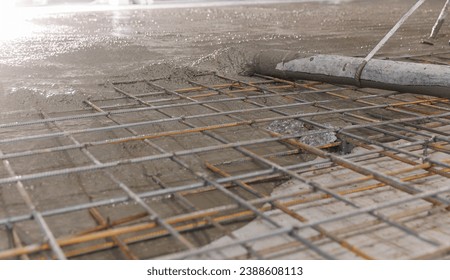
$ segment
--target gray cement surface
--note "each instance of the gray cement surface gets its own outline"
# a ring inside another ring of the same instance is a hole
[[[7,32],[9,27],[2,22],[0,42],[0,103],[2,107],[2,123],[41,118],[40,111],[49,112],[54,118],[84,107],[82,100],[120,97],[107,81],[166,78],[159,83],[167,88],[174,89],[193,86],[186,82],[186,78],[207,84],[224,83],[213,77],[195,75],[207,71],[217,71],[232,77],[240,74],[256,52],[262,49],[278,48],[298,51],[306,55],[320,53],[360,56],[366,54],[415,1],[379,0],[336,4],[322,3],[301,3],[189,8],[137,9],[30,14],[17,17],[13,22],[21,27],[14,32]],[[25,186],[41,211],[116,197],[124,194],[103,172],[81,173],[36,180]],[[421,39],[427,37],[441,6],[441,1],[428,1],[418,12],[381,51],[383,56],[437,52],[448,50],[449,29],[444,27],[434,46],[420,44]],[[137,192],[168,188],[197,181],[195,176],[168,159],[156,162],[116,167],[110,170],[116,177]],[[65,121],[59,129],[51,124],[28,128],[6,128],[1,131],[2,138],[9,138],[68,130],[112,125],[116,122],[123,123],[166,118],[172,116],[186,116],[213,112],[203,106],[192,106],[183,109],[173,108],[107,118]],[[12,164],[18,174],[36,173],[91,164],[80,150],[66,152],[57,152],[49,159],[44,156],[11,159]],[[106,162],[157,154],[162,151],[137,141],[115,145],[105,145],[88,149],[99,161]],[[56,216],[47,218],[52,230],[58,236],[69,236],[97,225],[86,211],[72,213],[62,220]],[[171,152],[219,144],[217,140],[202,133],[151,140],[160,147]],[[28,214],[27,207],[20,198],[15,185],[4,185],[1,194],[0,218]],[[211,153],[182,157],[195,172],[205,172],[204,162],[220,163],[233,160],[242,155],[231,148]],[[181,246],[173,244],[173,240],[163,237],[152,247],[143,242],[130,245],[142,258],[151,258],[180,250]],[[56,139],[2,144],[0,149],[9,153],[73,144],[67,137],[60,137]],[[251,140],[267,136],[259,129],[267,125],[254,128],[248,126],[218,130],[216,134],[224,136],[231,142]],[[172,196],[151,200],[151,205],[165,218],[191,211],[186,205],[180,205]],[[188,198],[195,206],[205,209],[233,202],[222,193],[215,191],[207,194],[189,194]],[[136,214],[140,208],[132,202],[102,208],[103,214],[114,221],[128,214]],[[185,129],[190,127],[180,121],[135,128],[137,135]],[[129,136],[131,132],[121,129],[108,132],[77,135],[76,139],[83,143]],[[20,234],[28,244],[40,242],[43,237],[33,221],[20,222]],[[186,236],[198,246],[207,244],[223,235],[212,230]],[[192,120],[194,126],[211,125],[233,121],[228,115],[213,118]],[[121,84],[121,89],[135,95],[155,89],[145,84]],[[118,249],[88,255],[74,254],[82,258],[121,258]],[[244,102],[214,104],[220,111],[255,107]],[[256,151],[270,153],[282,151],[286,148],[279,143],[251,147]],[[268,196],[281,181],[257,183],[258,190]],[[349,123],[331,116],[324,116],[314,120],[343,127]],[[261,166],[247,163],[233,165],[232,173],[256,170]],[[263,114],[253,113],[242,114],[243,118],[272,117],[277,114],[268,111]],[[6,230],[0,232],[0,249],[8,249]],[[301,154],[287,157],[285,164],[307,160]],[[256,100],[271,105],[286,104],[286,99]],[[319,94],[298,95],[313,102],[325,98]],[[332,108],[346,107],[350,104],[336,101]],[[303,112],[316,112],[317,108],[305,105]],[[388,116],[388,111],[379,109],[372,112]],[[288,108],[282,111],[292,115],[299,112]],[[9,176],[4,169],[0,169],[1,179]],[[72,245],[66,249],[75,252],[79,245]],[[46,254],[36,254],[35,258],[47,258]],[[239,223],[233,225],[230,230],[243,226]],[[241,191],[240,196],[248,198],[249,194]],[[136,102],[125,101],[136,107]]]
[[[103,84],[105,80],[132,76],[148,78],[179,74],[188,68],[205,69],[231,73],[241,72],[242,67],[257,50],[279,48],[298,51],[305,54],[343,54],[352,56],[365,55],[415,1],[361,0],[343,4],[301,3],[189,8],[151,9],[137,9],[79,12],[37,10],[4,16],[0,20],[1,27],[0,48],[0,96],[4,111],[39,109],[63,109],[77,107],[84,98],[106,94],[98,84]],[[440,9],[441,1],[436,0],[427,2],[399,31],[381,52],[390,55],[447,50],[448,28],[444,27],[440,36],[434,46],[419,44],[420,40],[428,35]]]

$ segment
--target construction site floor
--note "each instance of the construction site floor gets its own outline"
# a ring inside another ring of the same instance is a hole
[[[171,9],[146,9],[60,13],[50,12],[26,16],[17,23],[29,27],[29,34],[10,34],[0,39],[0,159],[0,259],[94,259],[209,258],[382,259],[447,258],[450,248],[449,205],[450,132],[448,99],[303,81],[288,81],[259,75],[245,76],[246,66],[257,51],[274,48],[297,50],[305,55],[318,53],[364,56],[415,1],[346,1],[340,4],[300,3]],[[444,1],[427,1],[380,52],[380,58],[449,66],[450,61],[449,26],[444,26],[434,45],[420,43],[430,32]]]

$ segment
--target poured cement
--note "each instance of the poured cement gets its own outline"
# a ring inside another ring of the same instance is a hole
[[[81,100],[101,94],[98,85],[109,79],[128,77],[157,77],[170,75],[177,69],[182,72],[191,67],[230,73],[241,72],[244,65],[256,50],[278,48],[298,51],[305,54],[330,54],[363,55],[367,53],[411,5],[410,1],[380,1],[356,1],[352,3],[332,4],[308,3],[255,5],[218,7],[154,9],[132,9],[69,13],[45,12],[45,9],[38,9],[39,13],[25,12],[0,17],[1,28],[0,47],[0,99],[3,111],[28,110],[32,108],[55,109],[56,105],[62,110],[79,106]],[[434,46],[419,44],[420,39],[428,35],[441,6],[440,0],[427,2],[380,52],[390,54],[402,54],[437,51],[449,49],[445,35],[449,31],[443,27],[441,35]],[[9,27],[13,24],[19,28],[16,32]]]
[[[297,134],[309,131],[314,129],[309,129],[304,123],[298,120],[292,119],[287,120],[277,120],[270,123],[267,129],[274,132],[284,135]],[[337,140],[336,134],[333,132],[325,132],[327,133],[322,133],[300,137],[300,141],[303,143],[314,146],[320,146],[332,143]],[[324,126],[331,128],[332,126],[328,124]]]
[[[15,18],[15,24],[25,27],[19,33],[2,31],[0,41],[0,103],[4,112],[39,110],[50,112],[71,110],[82,106],[82,100],[89,98],[100,98],[112,96],[113,90],[105,85],[105,81],[145,78],[171,77],[169,87],[176,88],[186,85],[182,78],[190,78],[197,72],[214,70],[232,76],[244,72],[247,64],[257,50],[277,48],[298,51],[305,54],[329,53],[355,56],[367,53],[411,5],[412,1],[381,1],[361,1],[339,4],[307,3],[268,5],[256,5],[175,9],[136,9],[65,13],[46,13]],[[428,1],[381,52],[387,55],[439,52],[448,49],[447,41],[449,30],[444,29],[434,46],[419,44],[420,39],[428,35],[441,6],[441,1]],[[57,178],[56,183],[74,185],[73,193],[57,193],[51,185],[45,192],[37,192],[30,185],[30,193],[46,196],[64,206],[69,200],[71,204],[85,201],[84,191],[94,195],[91,199],[107,195],[112,197],[122,192],[110,184],[108,180],[94,174],[89,176],[71,176],[67,178]],[[131,184],[138,181],[150,181],[151,175],[160,174],[166,179],[171,179],[173,171],[180,167],[168,163],[137,170],[122,170],[121,179]],[[122,151],[105,151],[96,155],[102,160],[135,156],[144,151],[140,145],[124,145]],[[61,161],[73,164],[85,164],[80,157],[67,159],[60,157],[56,162],[45,162],[46,166],[35,166],[33,170],[25,169],[27,162],[15,165],[21,173],[29,173],[60,165]],[[170,150],[176,150],[203,143],[192,141],[174,142],[157,143]],[[19,203],[20,198],[9,186],[2,197],[10,204]],[[85,213],[77,215],[72,220],[90,222],[79,222],[79,227],[84,228],[96,225]],[[57,235],[73,234],[61,224],[54,230]],[[111,207],[108,214],[113,217],[123,215],[120,207]],[[146,252],[150,248],[141,248],[143,256],[152,257],[159,251]],[[212,234],[198,242],[204,245],[218,236]],[[176,205],[171,205],[172,209],[162,214],[172,215],[176,211],[183,211]],[[216,204],[215,199],[197,203],[207,207]],[[97,182],[96,189],[81,189],[93,181]],[[0,17],[1,31],[8,30],[8,25]],[[109,252],[95,258],[118,258]],[[265,192],[270,193],[276,184],[270,184]],[[180,170],[179,179],[190,178]],[[21,131],[10,131],[15,135],[20,136]],[[138,191],[145,187],[136,185]],[[155,201],[158,206],[166,203]],[[16,211],[26,212],[25,208]]]

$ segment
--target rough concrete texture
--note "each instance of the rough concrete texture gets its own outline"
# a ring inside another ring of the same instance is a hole
[[[71,13],[45,13],[24,19],[17,18],[17,25],[26,27],[23,33],[4,33],[0,39],[0,102],[2,108],[1,123],[7,123],[44,118],[39,111],[50,112],[52,117],[64,116],[86,107],[81,101],[88,99],[102,100],[110,97],[109,103],[99,105],[126,108],[142,105],[134,100],[113,99],[123,97],[114,91],[109,81],[164,78],[158,84],[170,89],[192,87],[186,79],[206,84],[220,84],[224,81],[212,76],[197,76],[197,74],[213,70],[233,77],[246,70],[246,65],[258,50],[277,48],[300,51],[306,55],[321,53],[340,54],[353,56],[366,54],[415,1],[379,0],[337,4],[311,3],[256,5],[175,9],[135,9]],[[85,172],[35,180],[25,186],[41,211],[124,196],[124,192],[102,172]],[[159,190],[199,181],[194,175],[169,158],[150,162],[130,166],[122,165],[108,170],[136,192]],[[117,122],[123,123],[211,113],[211,109],[199,105],[186,108],[169,108],[162,110],[84,120],[72,120],[61,122],[59,128],[50,123],[22,128],[3,128],[1,132],[2,139],[113,125]],[[428,35],[441,6],[440,1],[428,1],[382,50],[383,56],[438,52],[448,49],[447,41],[449,30],[444,27],[434,46],[419,44],[420,40]],[[183,135],[152,140],[159,148],[138,141],[87,148],[99,161],[104,162],[158,154],[164,149],[171,152],[218,144],[221,142],[202,133]],[[29,174],[93,164],[79,149],[68,152],[55,152],[49,160],[45,155],[10,159],[17,174]],[[99,225],[87,211],[77,211],[62,217],[53,216],[46,218],[56,237],[66,237]],[[0,218],[29,214],[29,210],[20,197],[15,185],[2,184]],[[213,153],[182,157],[195,172],[205,172],[204,162],[223,163],[243,158],[235,149],[225,149]],[[137,243],[129,246],[143,258],[151,258],[185,249],[164,236],[155,243]],[[27,150],[34,150],[73,144],[68,137],[60,137],[50,140],[39,140],[22,143],[1,143],[1,151],[10,153]],[[269,127],[269,123],[254,127],[244,126],[216,131],[231,142],[251,140],[268,136],[260,129]],[[171,196],[147,199],[163,218],[194,211],[189,206],[183,205]],[[202,210],[231,203],[232,199],[217,191],[207,194],[187,194],[189,201]],[[113,221],[142,210],[133,202],[111,204],[101,208],[102,215]],[[26,244],[41,243],[43,238],[34,220],[19,222],[18,233]],[[175,121],[135,128],[136,135],[140,135],[188,129],[188,125]],[[119,129],[113,131],[76,135],[76,140],[83,143],[130,136],[130,131]],[[107,259],[125,257],[116,249],[86,255],[74,253],[80,247],[73,245],[63,249],[73,253],[73,257]],[[207,230],[194,234],[186,234],[187,238],[199,246],[209,243],[224,234]],[[156,90],[145,83],[131,83],[117,86],[133,95]],[[262,165],[243,161],[231,164],[230,173],[248,172],[259,169]],[[227,116],[192,120],[194,126],[211,125],[236,121]],[[269,154],[287,150],[286,146],[278,142],[271,145],[253,145],[254,151]],[[401,113],[378,109],[360,113],[365,117],[382,116],[388,119],[405,115]],[[315,118],[314,121],[340,127],[348,125],[348,121],[329,115]],[[245,102],[231,102],[222,104],[213,104],[220,110],[232,110],[256,107]],[[282,180],[255,183],[263,195],[269,195]],[[286,165],[312,159],[297,153],[278,161]],[[239,115],[245,119],[279,116],[272,112],[267,111],[262,114],[251,112]],[[5,251],[10,245],[6,228],[0,232],[0,248]],[[334,109],[361,106],[355,103],[337,101],[329,104]],[[285,98],[267,100],[255,100],[269,106],[289,103]],[[318,101],[325,99],[322,94],[298,94],[303,100]],[[318,112],[315,106],[304,106],[301,113]],[[399,258],[412,256],[386,254],[379,257]],[[37,253],[32,258],[49,258],[51,254]],[[287,108],[282,111],[289,114],[300,113],[296,109]],[[11,177],[3,167],[0,171],[1,178]],[[350,97],[363,94],[349,90],[344,92]],[[147,96],[147,102],[168,96]],[[310,213],[319,217],[333,210],[325,209],[320,213]],[[348,258],[353,257],[335,251],[337,257]],[[380,98],[371,100],[382,104],[388,101]],[[160,104],[175,104],[184,100],[175,100]],[[137,218],[134,223],[149,221],[144,218]],[[247,199],[249,194],[241,191],[240,196]],[[236,223],[229,230],[240,227],[243,223]],[[7,25],[1,24],[1,30],[7,30]],[[330,85],[317,85],[325,89]],[[301,255],[306,258],[316,255]],[[120,237],[134,237],[126,234]],[[96,244],[103,240],[90,242]]]
[[[83,99],[107,93],[98,86],[108,79],[131,77],[158,77],[179,74],[188,68],[203,69],[234,73],[242,71],[242,66],[257,50],[279,48],[298,51],[305,54],[342,54],[354,56],[366,54],[415,1],[386,0],[370,1],[362,0],[337,5],[331,4],[312,3],[252,5],[219,7],[122,10],[72,13],[45,13],[2,16],[0,20],[2,33],[0,40],[0,96],[4,111],[23,110],[34,108],[57,108],[61,110],[77,107]],[[441,7],[441,0],[428,1],[399,31],[380,52],[391,55],[424,52],[433,52],[448,49],[446,37],[448,30],[443,28],[441,35],[434,46],[419,44],[420,40],[428,35]],[[11,32],[10,24],[16,24],[18,29]]]

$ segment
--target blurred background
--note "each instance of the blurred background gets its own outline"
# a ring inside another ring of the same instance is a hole
[[[2,0],[2,6],[29,6],[44,5],[67,4],[89,3],[96,4],[112,4],[116,5],[139,4],[149,4],[155,2],[152,0]],[[168,2],[163,0],[159,0],[156,2]]]
[[[238,0],[2,0],[0,3],[0,7],[23,6],[35,6],[50,5],[73,4],[99,4],[122,5],[131,5],[135,4],[139,5],[143,5],[155,3],[188,3],[211,2],[252,2],[253,4],[257,4],[260,2],[271,2],[275,3],[292,2],[341,2],[338,0],[298,0],[286,1],[284,0],[276,1],[260,0],[262,1]]]
[[[4,0],[1,2],[6,2],[8,3],[4,5],[14,6],[12,5],[21,6],[46,5],[61,4],[85,3],[91,3],[124,4],[146,4],[154,1],[149,0]]]

